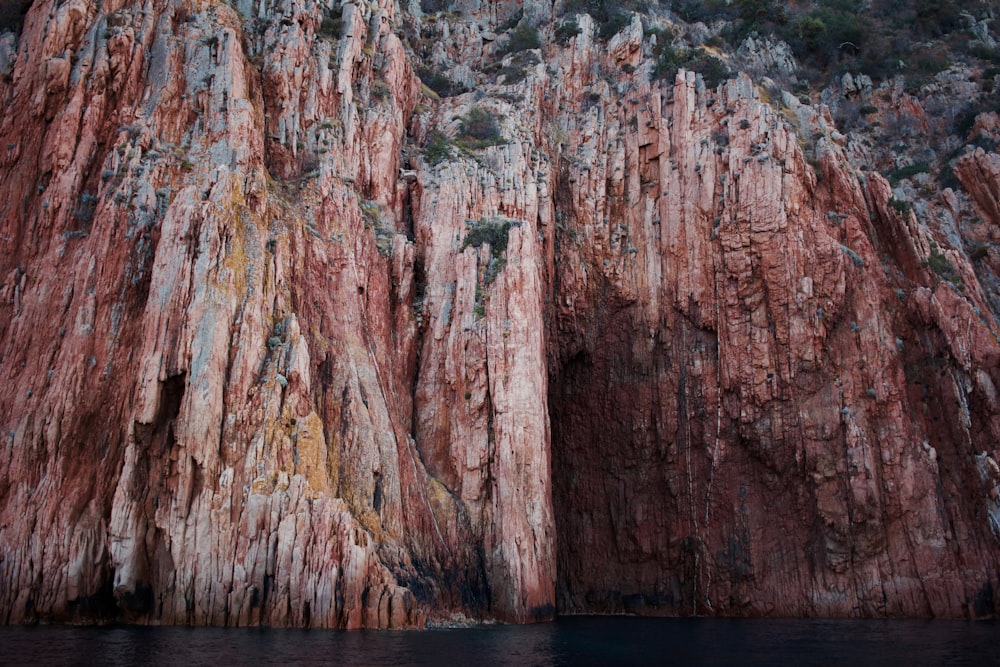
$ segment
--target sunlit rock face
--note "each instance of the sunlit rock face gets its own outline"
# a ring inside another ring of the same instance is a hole
[[[114,2],[35,0],[18,35],[0,36],[0,458],[0,621],[120,619],[137,623],[395,628],[490,619],[524,623],[579,612],[729,615],[981,617],[995,613],[1000,559],[1000,422],[996,228],[1000,194],[997,154],[979,148],[955,166],[971,202],[946,192],[917,207],[901,201],[878,173],[862,171],[828,114],[792,98],[769,101],[745,74],[711,88],[690,71],[659,79],[638,17],[605,42],[586,14],[568,36],[544,3],[525,3],[523,14],[540,27],[541,47],[504,54],[519,3],[464,3],[449,15],[391,2]],[[970,253],[947,232],[976,212],[984,250]],[[420,82],[429,61],[448,73],[459,94],[441,99]]]

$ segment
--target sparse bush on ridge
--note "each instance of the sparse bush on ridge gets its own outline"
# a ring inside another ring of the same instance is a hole
[[[515,53],[527,50],[540,48],[541,44],[541,40],[537,28],[525,22],[521,22],[514,28],[509,37],[505,49],[505,53]]]

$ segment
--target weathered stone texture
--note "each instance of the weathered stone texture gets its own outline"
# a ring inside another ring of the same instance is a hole
[[[539,620],[560,612],[841,616],[984,616],[994,613],[1000,565],[1000,419],[996,249],[973,258],[896,199],[884,178],[855,170],[827,113],[792,101],[779,112],[742,75],[713,90],[683,70],[675,81],[650,81],[649,47],[638,19],[604,45],[589,17],[579,16],[580,34],[521,63],[524,80],[486,79],[479,71],[501,56],[495,31],[512,13],[512,3],[462,4],[479,22],[443,15],[421,19],[387,0],[349,2],[332,10],[322,3],[35,0],[19,39],[0,38],[0,366],[0,621],[122,619],[141,623],[395,628],[466,619]],[[990,225],[998,225],[997,154],[979,151],[962,159],[955,170]],[[425,30],[435,64],[479,86],[474,92],[440,100],[420,87],[408,34]],[[460,137],[474,109],[496,118],[504,142],[482,148]],[[434,131],[450,136],[440,163],[425,154]],[[959,221],[965,208],[946,193],[933,206]],[[550,9],[531,3],[526,13],[544,22]]]

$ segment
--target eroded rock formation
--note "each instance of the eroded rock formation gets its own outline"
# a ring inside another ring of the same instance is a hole
[[[143,3],[35,0],[19,39],[0,39],[0,228],[0,419],[4,420],[0,496],[0,620],[120,618],[145,623],[399,628],[452,618],[530,621],[564,613],[986,616],[995,612],[1000,559],[1000,432],[996,153],[970,153],[955,170],[990,227],[977,258],[947,233],[972,215],[950,190],[929,204],[950,226],[919,216],[877,173],[861,173],[827,113],[791,97],[768,103],[746,75],[710,89],[691,72],[658,81],[639,17],[604,44],[589,16],[577,16],[578,33],[556,40],[550,6],[527,2],[523,13],[541,26],[544,48],[506,53],[498,34],[520,3],[462,4],[464,15],[428,15],[393,3],[151,0]],[[476,91],[438,100],[414,73],[420,55]]]

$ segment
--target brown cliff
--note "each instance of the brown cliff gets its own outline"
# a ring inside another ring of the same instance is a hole
[[[587,15],[578,18],[579,33],[556,45],[547,9],[530,3],[524,12],[541,20],[545,48],[505,54],[497,34],[516,2],[422,17],[385,0],[344,4],[162,1],[133,4],[34,2],[20,37],[2,52],[0,151],[0,418],[3,422],[0,516],[0,620],[121,618],[144,623],[396,628],[449,619],[543,620],[557,611],[673,614],[974,617],[994,614],[1000,550],[1000,418],[995,231],[982,233],[985,253],[977,258],[895,195],[884,178],[857,170],[827,114],[790,97],[772,107],[744,75],[711,90],[691,72],[651,83],[650,39],[637,18],[605,44]],[[987,218],[998,210],[994,152],[963,157],[955,171]],[[438,100],[414,74],[418,58],[428,59],[476,91]],[[931,205],[962,223],[973,209],[947,193]]]

